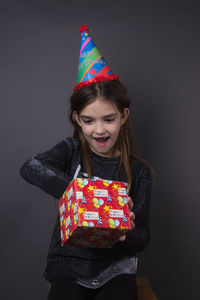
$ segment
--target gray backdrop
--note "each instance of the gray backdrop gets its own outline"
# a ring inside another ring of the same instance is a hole
[[[120,75],[122,81],[127,85],[132,101],[132,124],[137,146],[137,153],[150,162],[157,173],[156,184],[153,191],[151,210],[151,242],[149,248],[140,254],[139,273],[147,277],[160,300],[197,299],[200,261],[199,218],[199,125],[199,55],[200,51],[199,30],[199,20],[200,6],[198,1],[125,1],[71,1],[56,0],[52,1],[8,1],[0,1],[0,37],[1,145],[0,149],[1,167],[1,272],[1,299],[46,299],[48,285],[42,277],[46,262],[46,255],[57,212],[53,198],[37,188],[26,183],[19,175],[19,169],[26,158],[48,149],[65,137],[71,135],[72,129],[67,119],[68,99],[76,82],[80,41],[79,29],[81,24],[87,24],[91,30],[94,41],[114,72]]]

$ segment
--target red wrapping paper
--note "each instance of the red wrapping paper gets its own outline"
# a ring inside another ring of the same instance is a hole
[[[129,210],[127,202],[126,184],[124,182],[103,180],[76,178],[71,182],[61,198],[59,202],[60,222],[61,237],[62,245],[69,246],[107,248],[112,247],[114,243],[118,240],[120,236],[124,234],[131,229],[129,214]]]

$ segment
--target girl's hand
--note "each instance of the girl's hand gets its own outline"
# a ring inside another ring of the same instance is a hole
[[[133,206],[133,202],[131,198],[132,197],[128,197],[127,199],[129,210],[129,215],[131,224],[131,228],[134,229],[135,225],[134,223],[135,217],[135,215],[133,211],[132,213],[132,209],[134,205]],[[126,234],[125,234],[121,236],[118,241],[124,241],[126,238]]]

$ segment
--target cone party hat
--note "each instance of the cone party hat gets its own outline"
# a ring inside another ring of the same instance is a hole
[[[119,78],[116,74],[114,74],[103,57],[100,53],[90,36],[89,33],[90,31],[86,25],[82,25],[80,29],[81,35],[81,41],[79,61],[78,76],[77,83],[74,89],[75,92],[78,89],[86,86],[92,84],[102,81],[106,81],[115,80]]]

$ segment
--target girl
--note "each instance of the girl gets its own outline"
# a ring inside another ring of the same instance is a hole
[[[129,206],[132,229],[118,240],[112,248],[107,248],[65,247],[61,246],[59,213],[57,218],[49,249],[46,268],[44,274],[45,279],[51,283],[48,300],[71,299],[91,299],[96,300],[105,299],[120,299],[131,296],[131,299],[137,299],[136,275],[137,267],[137,258],[136,253],[145,249],[149,242],[149,205],[151,194],[151,167],[133,153],[129,115],[130,101],[125,88],[118,78],[107,80],[100,80],[95,83],[91,82],[79,88],[72,94],[71,99],[70,119],[74,127],[74,136],[63,140],[44,153],[39,153],[33,157],[26,160],[20,170],[21,176],[30,183],[35,185],[59,200],[73,177],[92,178],[123,181],[128,183],[129,196],[127,199]]]

